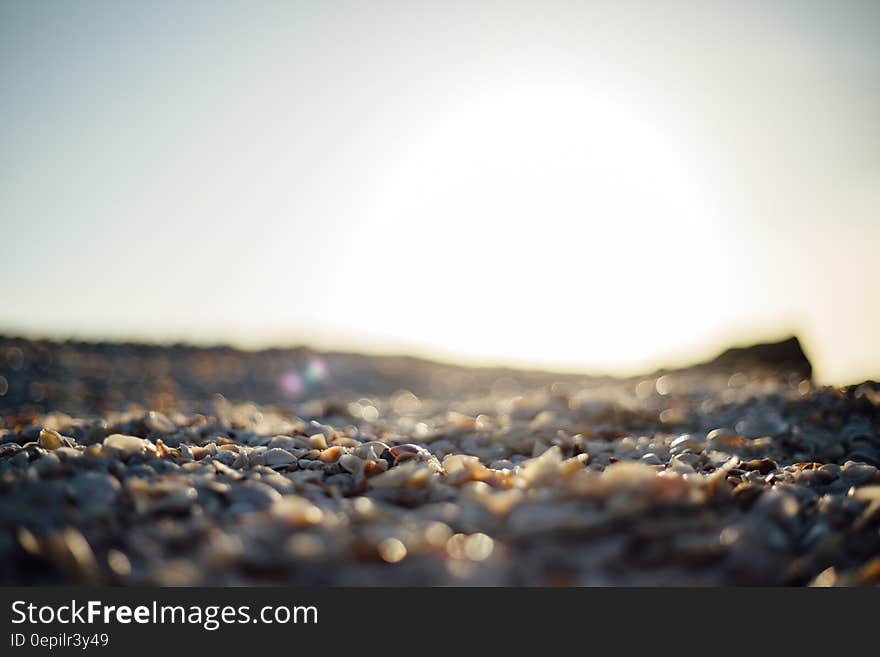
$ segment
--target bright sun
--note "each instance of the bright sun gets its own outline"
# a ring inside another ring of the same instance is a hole
[[[725,265],[718,262],[720,244],[701,169],[639,111],[578,88],[551,87],[490,90],[461,106],[435,113],[436,122],[415,138],[377,182],[372,206],[351,239],[346,257],[360,259],[363,268],[352,301],[361,328],[384,341],[482,361],[542,364],[558,367],[639,367],[684,345],[704,340],[718,328],[713,317],[713,289]],[[692,316],[695,306],[703,309],[700,317]]]

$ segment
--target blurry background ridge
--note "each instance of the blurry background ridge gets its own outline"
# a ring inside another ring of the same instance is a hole
[[[785,378],[794,383],[811,377],[811,365],[797,338],[729,349],[710,361],[675,370],[661,370],[638,377],[621,378],[498,367],[473,367],[438,362],[410,356],[369,355],[339,352],[321,352],[305,347],[245,351],[225,346],[201,347],[178,344],[169,346],[132,343],[53,341],[0,336],[0,413],[9,414],[31,411],[59,411],[73,414],[120,410],[131,402],[159,409],[170,408],[179,400],[205,402],[218,393],[231,401],[281,405],[314,399],[349,400],[372,395],[387,396],[403,390],[418,396],[450,400],[497,395],[510,395],[555,385],[567,388],[626,389],[631,393],[639,379],[675,376],[680,380],[694,379],[698,385],[710,376],[725,382],[727,377],[738,376]]]

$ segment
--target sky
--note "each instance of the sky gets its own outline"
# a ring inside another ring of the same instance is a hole
[[[55,337],[227,342],[247,347],[301,344],[358,351],[408,353],[464,362],[630,374],[710,357],[726,346],[798,334],[822,382],[845,383],[880,377],[880,264],[880,2],[615,2],[221,2],[61,2],[1,0],[0,16],[0,332]]]

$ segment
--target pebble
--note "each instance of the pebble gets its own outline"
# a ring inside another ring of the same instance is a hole
[[[851,496],[855,499],[868,502],[880,501],[880,485],[875,485],[871,486],[863,486],[852,490]]]
[[[53,452],[49,452],[34,462],[33,469],[42,477],[52,476],[62,471],[62,463],[60,458]]]
[[[352,454],[342,454],[338,460],[338,462],[342,469],[351,474],[358,474],[364,471],[364,460]]]
[[[87,471],[78,474],[71,478],[66,488],[67,495],[82,512],[91,515],[97,512],[113,515],[113,505],[117,498],[121,487],[119,482],[114,476],[101,472]]]
[[[272,448],[262,454],[262,460],[265,465],[272,467],[277,467],[286,466],[298,461],[297,457],[291,453],[281,448]]]
[[[289,495],[278,498],[273,504],[271,509],[273,516],[281,519],[286,524],[292,527],[300,529],[304,527],[320,524],[324,515],[322,510],[307,499],[296,495]]]
[[[685,434],[672,441],[670,445],[670,450],[676,453],[679,453],[689,449],[694,450],[701,450],[705,442],[697,437],[689,434]]]
[[[65,442],[62,437],[58,432],[45,428],[40,431],[38,440],[40,447],[49,450],[55,450],[65,445]]]
[[[119,434],[113,434],[103,439],[103,452],[111,457],[126,458],[138,455],[144,455],[151,451],[155,451],[155,449],[149,441],[135,436]]]
[[[764,475],[769,473],[778,469],[778,464],[771,459],[765,458],[763,459],[758,459],[743,461],[741,462],[739,467],[745,470],[752,471],[757,471]]]
[[[864,463],[857,463],[850,461],[845,464],[841,469],[841,476],[855,483],[864,483],[872,480],[877,477],[878,470],[875,466]]]
[[[345,452],[343,448],[339,446],[333,446],[322,451],[319,457],[319,460],[325,463],[336,463]]]
[[[281,495],[274,489],[267,485],[257,481],[251,480],[236,482],[231,485],[227,495],[229,502],[239,510],[264,510],[269,508],[272,504],[280,499]]]
[[[149,431],[158,433],[169,434],[175,432],[177,427],[173,422],[163,414],[155,411],[149,411],[144,418],[144,424]]]
[[[384,561],[391,564],[400,562],[407,556],[407,549],[403,542],[393,537],[382,540],[377,547],[380,558]]]

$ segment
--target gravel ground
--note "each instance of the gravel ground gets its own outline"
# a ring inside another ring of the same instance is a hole
[[[414,359],[318,353],[303,349],[240,352],[233,349],[46,342],[0,337],[0,584],[200,585],[285,584],[316,585],[859,585],[880,583],[880,384],[869,382],[842,388],[816,387],[797,340],[729,351],[707,364],[630,379],[594,378],[538,372],[453,367]]]

